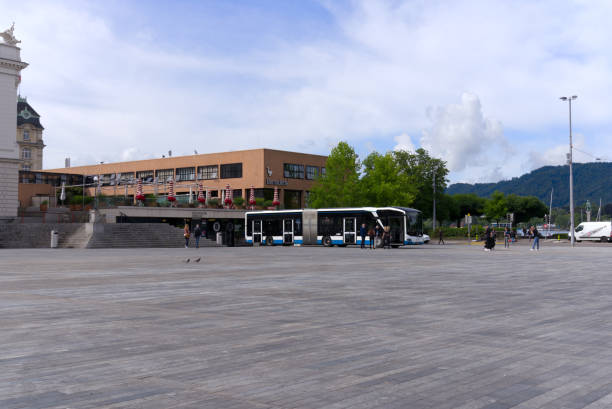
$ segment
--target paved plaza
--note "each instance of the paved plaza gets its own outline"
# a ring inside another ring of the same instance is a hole
[[[101,250],[0,250],[0,408],[142,408],[161,409],[324,408],[328,409],[397,408],[528,409],[612,408],[612,244],[569,247],[565,244],[546,244],[540,252],[529,252],[527,245],[485,253],[480,246],[457,244],[445,246],[430,245],[396,250],[361,250],[357,248],[311,248],[307,247]]]

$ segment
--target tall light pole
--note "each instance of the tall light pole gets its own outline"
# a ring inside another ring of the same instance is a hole
[[[436,175],[438,168],[437,166],[433,168],[433,218],[432,223],[433,229],[432,229],[434,233],[431,234],[435,234],[436,224]]]
[[[568,158],[569,166],[569,178],[570,200],[570,223],[571,245],[573,248],[575,245],[574,218],[574,211],[573,188],[573,155],[572,132],[572,121],[571,108],[572,100],[578,99],[576,95],[569,97],[561,97],[560,100],[569,102],[569,154]]]

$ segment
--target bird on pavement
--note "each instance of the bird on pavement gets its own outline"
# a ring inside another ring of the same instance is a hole
[[[198,262],[202,259],[199,257],[198,258],[194,260],[194,262]]]
[[[185,263],[189,263],[190,261],[190,259],[188,258],[185,260],[184,261]]]

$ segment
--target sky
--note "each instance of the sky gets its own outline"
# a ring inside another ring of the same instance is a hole
[[[15,21],[15,35],[20,41],[22,59],[30,64],[22,73],[20,92],[40,115],[45,129],[44,168],[63,167],[66,156],[76,165],[160,157],[171,149],[173,156],[264,147],[326,155],[339,141],[348,141],[363,159],[371,152],[422,148],[448,162],[450,182],[492,182],[517,176],[542,166],[565,164],[569,141],[568,104],[559,100],[559,96],[579,95],[572,105],[575,161],[612,160],[610,101],[612,97],[612,48],[607,45],[612,35],[612,1],[554,1],[330,0],[76,1],[0,0],[0,31]]]

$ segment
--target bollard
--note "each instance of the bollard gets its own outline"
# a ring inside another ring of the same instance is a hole
[[[216,237],[216,243],[218,246],[222,246],[223,244],[223,236],[222,232],[217,232]]]
[[[53,248],[58,248],[59,234],[57,231],[53,230],[51,232],[51,240],[50,247]]]

